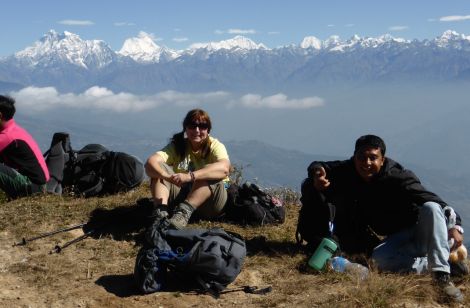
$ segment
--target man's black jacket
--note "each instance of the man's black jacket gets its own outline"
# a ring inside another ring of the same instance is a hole
[[[353,224],[355,229],[370,227],[377,235],[389,235],[417,224],[419,206],[428,201],[438,202],[443,208],[448,205],[435,194],[427,190],[412,171],[406,169],[392,159],[386,158],[380,172],[370,182],[366,182],[356,173],[353,158],[344,161],[314,162],[308,168],[309,179],[313,179],[314,168],[319,165],[325,168],[327,177],[331,184],[323,193],[316,192],[312,184],[313,194],[324,194],[323,200],[327,200],[336,206],[336,232],[339,236],[350,232]],[[460,225],[460,218],[457,214],[457,224]]]

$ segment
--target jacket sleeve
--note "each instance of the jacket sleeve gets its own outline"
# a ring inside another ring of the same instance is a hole
[[[401,170],[400,172],[394,175],[401,183],[404,190],[410,195],[413,202],[419,206],[420,206],[426,202],[430,201],[438,203],[442,208],[446,217],[447,222],[450,223],[451,227],[456,224],[461,226],[461,219],[460,215],[437,195],[430,191],[425,188],[417,177],[412,171],[408,170]]]

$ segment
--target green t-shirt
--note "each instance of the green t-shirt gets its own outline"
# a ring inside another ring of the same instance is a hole
[[[221,159],[229,159],[227,151],[224,145],[217,139],[209,136],[211,144],[210,145],[210,152],[206,158],[201,157],[201,153],[196,153],[192,151],[188,141],[186,147],[186,154],[183,160],[180,160],[177,155],[175,146],[171,143],[166,146],[161,150],[156,153],[163,158],[166,164],[172,167],[175,173],[186,173],[190,171],[194,171],[198,170],[202,168],[207,164],[213,163]],[[228,177],[223,180],[228,182]]]

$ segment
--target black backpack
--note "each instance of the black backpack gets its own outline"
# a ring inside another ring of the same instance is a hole
[[[228,198],[225,210],[225,219],[233,222],[250,225],[282,224],[285,220],[285,208],[282,202],[278,199],[261,190],[260,187],[252,183],[247,182],[239,186],[232,183],[228,189]]]
[[[343,206],[340,213],[335,204],[323,194],[316,193],[313,187],[313,179],[307,177],[302,184],[301,189],[302,195],[300,199],[302,205],[299,212],[296,232],[295,236],[298,244],[301,245],[306,244],[305,248],[309,251],[315,250],[323,237],[332,237],[339,245],[337,250],[350,254],[359,254],[364,252],[371,253],[374,247],[378,245],[380,241],[376,234],[362,224],[357,222],[359,214],[353,205],[347,207],[348,213]],[[349,227],[344,228],[345,224]]]
[[[66,188],[73,194],[86,197],[108,194],[112,194],[129,190],[136,187],[141,184],[144,178],[144,170],[142,162],[134,156],[121,152],[114,152],[99,144],[91,144],[87,145],[78,151],[74,151],[71,147],[69,134],[65,133],[55,133],[51,144],[51,148],[44,154],[49,171],[51,175],[51,179],[47,184],[47,192],[62,194],[62,188]]]
[[[174,274],[181,278],[182,282],[190,283],[198,290],[218,297],[219,293],[226,288],[228,284],[234,281],[240,272],[246,255],[246,248],[244,240],[237,234],[227,232],[220,228],[206,229],[192,229],[188,228],[180,230],[169,229],[161,226],[161,222],[156,222],[147,232],[146,236],[148,244],[140,249],[136,259],[134,277],[139,289],[144,293],[150,293],[162,290],[165,286],[167,275]],[[167,224],[167,220],[163,220],[163,224]]]
[[[299,212],[296,232],[295,236],[298,244],[307,244],[307,248],[311,250],[315,249],[324,237],[328,237],[332,236],[332,226],[335,216],[335,208],[331,203],[327,203],[323,196],[313,192],[313,180],[309,178],[302,183],[301,190],[302,194],[300,200],[302,205]]]

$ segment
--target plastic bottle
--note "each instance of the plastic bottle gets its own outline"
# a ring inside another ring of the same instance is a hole
[[[354,263],[342,257],[335,257],[330,260],[330,264],[333,270],[337,272],[343,272],[357,278],[362,281],[362,280],[366,280],[368,278],[369,270],[368,268],[358,263]]]
[[[327,262],[335,252],[337,248],[337,246],[336,242],[331,239],[327,238],[323,238],[321,242],[311,257],[308,262],[308,265],[318,271],[321,271],[325,266]]]

